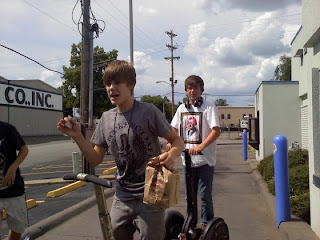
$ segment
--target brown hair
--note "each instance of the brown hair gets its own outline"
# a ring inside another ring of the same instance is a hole
[[[202,92],[204,91],[204,83],[201,77],[200,77],[196,75],[190,75],[185,81],[185,91],[187,91],[187,89],[189,86],[192,87],[196,87],[196,86],[200,87]]]
[[[117,82],[123,82],[127,84],[127,86],[132,86],[134,87],[136,83],[136,73],[134,68],[132,64],[129,62],[122,60],[115,60],[108,65],[106,66],[102,79],[105,85],[105,86],[110,85],[111,85],[112,81]]]

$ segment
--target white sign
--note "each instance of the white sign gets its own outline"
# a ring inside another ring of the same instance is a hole
[[[19,86],[11,85],[0,83],[0,104],[11,105],[31,108],[35,108],[51,110],[62,110],[62,95],[47,92],[39,90],[27,88]]]

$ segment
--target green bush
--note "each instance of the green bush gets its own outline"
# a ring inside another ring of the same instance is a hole
[[[310,195],[309,191],[306,191],[306,192],[300,195],[290,197],[290,201],[292,214],[299,217],[305,221],[309,224],[310,224]]]
[[[288,154],[288,167],[290,168],[295,166],[300,165],[308,164],[308,151],[304,149],[295,149],[297,150],[289,151]]]
[[[265,180],[267,182],[274,177],[274,164],[273,155],[270,155],[268,156],[259,162],[258,169],[260,173]]]
[[[309,169],[308,164],[303,164],[305,165],[299,165],[289,169],[290,196],[296,196],[302,194],[308,190],[309,192]]]
[[[309,178],[308,155],[308,150],[298,149],[296,150],[289,151],[288,156],[289,177],[290,201],[292,214],[301,218],[310,224],[310,207],[309,184]],[[274,163],[273,159],[273,155],[271,155],[261,160],[258,166],[258,170],[268,185],[268,189],[271,194],[275,195]]]

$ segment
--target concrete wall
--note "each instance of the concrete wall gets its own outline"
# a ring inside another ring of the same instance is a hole
[[[258,154],[258,161],[273,153],[272,143],[275,136],[279,134],[286,136],[289,145],[294,141],[301,142],[300,117],[300,99],[298,96],[298,82],[287,81],[271,81],[269,82],[262,82],[256,93],[258,100],[256,110],[259,111],[259,126],[260,142]]]
[[[22,136],[37,136],[60,135],[62,134],[57,129],[57,123],[63,116],[62,106],[63,96],[58,90],[39,80],[25,80],[21,81],[17,80],[7,80],[3,78],[0,78],[0,121],[2,121],[10,123],[16,127]],[[39,98],[37,101],[36,98],[39,92]],[[24,98],[26,100],[19,101]],[[17,101],[17,95],[19,96]]]
[[[319,68],[313,68],[313,74],[312,83],[309,87],[308,95],[309,97],[309,103],[308,107],[309,113],[309,129],[308,127],[309,135],[309,171],[310,193],[311,227],[320,238],[320,185],[316,186],[313,182],[313,178],[316,177],[320,180],[320,147],[319,149],[320,141],[320,130],[319,121],[320,113],[319,109],[320,103],[319,95],[320,91],[319,74]]]
[[[8,122],[15,126],[19,131],[22,136],[42,136],[57,135],[61,135],[61,132],[57,130],[57,124],[60,119],[63,118],[63,113],[58,111],[50,111],[46,110],[11,107],[9,111],[9,118]]]
[[[316,186],[313,181],[314,176],[320,178],[320,139],[319,104],[319,80],[320,52],[320,20],[319,16],[320,8],[320,0],[309,0],[307,1],[302,1],[302,28],[300,32],[298,32],[292,43],[291,51],[292,55],[292,79],[299,81],[299,95],[301,99],[301,109],[307,112],[308,120],[303,127],[304,135],[307,135],[308,141],[307,141],[309,153],[309,172],[310,194],[311,227],[319,238],[320,236],[320,186]],[[299,49],[304,49],[304,54],[300,57],[293,57],[298,50]]]

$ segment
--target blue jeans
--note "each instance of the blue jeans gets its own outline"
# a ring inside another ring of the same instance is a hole
[[[197,196],[199,189],[202,204],[201,205],[201,212],[202,224],[206,225],[214,216],[213,201],[212,196],[214,168],[207,165],[192,168],[192,188],[194,192],[195,196]],[[191,227],[196,227],[198,220],[198,212],[197,197],[195,199],[193,213],[193,217],[191,221]],[[185,173],[185,167],[184,170]]]

